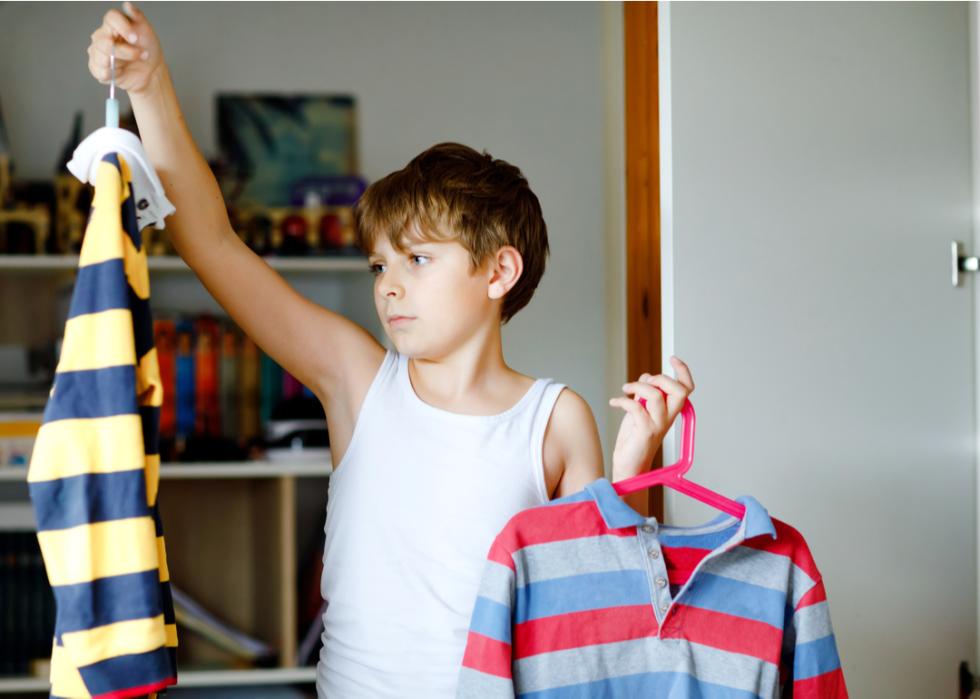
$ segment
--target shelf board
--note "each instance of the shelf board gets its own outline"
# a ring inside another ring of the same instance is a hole
[[[363,256],[312,256],[308,257],[262,257],[272,268],[282,272],[320,272],[329,271],[352,272],[369,272],[367,261]],[[75,270],[78,266],[79,255],[10,255],[0,254],[0,271],[17,272],[58,272]],[[151,256],[147,258],[150,271],[191,273],[191,270],[179,256]]]
[[[178,667],[178,683],[174,688],[194,687],[252,685],[301,684],[316,683],[316,667],[303,667],[301,668],[282,668],[235,670],[192,670],[182,671]],[[25,677],[0,678],[0,695],[21,692],[48,692],[50,685],[48,678]]]
[[[203,462],[165,463],[161,465],[159,476],[163,479],[265,478],[273,478],[286,476],[307,477],[326,477],[330,475],[332,463],[329,454],[322,459],[314,462],[304,461],[280,461],[264,460],[233,462]],[[0,471],[0,481],[26,481],[27,467],[2,467]]]

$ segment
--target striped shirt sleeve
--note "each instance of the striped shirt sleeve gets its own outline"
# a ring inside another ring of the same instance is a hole
[[[512,625],[515,595],[516,570],[512,555],[501,545],[499,536],[492,546],[486,562],[473,612],[457,688],[457,699],[478,699],[513,698],[515,694],[512,669]]]
[[[784,659],[784,666],[792,666],[792,681],[785,681],[783,695],[795,699],[844,699],[848,697],[830,617],[826,594],[822,578],[818,578],[815,584],[800,599],[793,612],[788,648],[790,656]]]

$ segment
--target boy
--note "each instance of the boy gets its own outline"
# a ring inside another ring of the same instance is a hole
[[[589,406],[579,395],[552,381],[525,376],[505,366],[499,327],[529,302],[543,272],[549,243],[538,202],[518,168],[455,143],[435,146],[369,188],[354,212],[358,239],[375,276],[375,304],[385,332],[397,350],[388,353],[364,328],[300,296],[239,239],[230,226],[220,191],[185,126],[156,34],[142,13],[128,2],[125,13],[109,10],[89,45],[89,70],[102,83],[109,81],[109,53],[115,44],[117,86],[128,91],[146,151],[178,212],[166,222],[176,249],[226,311],[259,346],[318,396],[326,411],[334,470],[330,480],[322,588],[327,605],[317,688],[320,697],[452,697],[485,555],[497,531],[519,510],[576,492],[604,474],[600,441]],[[613,481],[644,472],[694,385],[685,364],[673,359],[680,380],[646,374],[623,388],[637,399],[621,396],[609,402],[626,410],[613,454]],[[645,515],[643,491],[626,500]]]

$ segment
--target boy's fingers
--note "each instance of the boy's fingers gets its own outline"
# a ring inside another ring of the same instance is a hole
[[[619,398],[614,398],[610,400],[610,405],[620,407],[634,417],[638,425],[648,424],[653,423],[649,414],[636,400],[621,397]]]
[[[660,391],[655,387],[642,382],[637,382],[632,384],[628,384],[624,389],[625,392],[634,394],[637,398],[632,401],[652,418],[656,416],[657,418],[666,417],[667,407]],[[644,398],[646,402],[645,408],[639,405],[638,398]]]
[[[115,48],[116,67],[118,71],[122,66],[122,62],[135,61],[141,57],[141,48],[126,44],[116,43]],[[90,48],[90,56],[99,64],[104,63],[108,67],[112,50],[112,44],[105,47],[101,45],[92,45]]]
[[[134,44],[139,40],[131,21],[118,10],[113,9],[108,11],[104,17],[103,23],[111,29],[115,36],[121,37],[129,43]]]
[[[687,365],[681,360],[675,356],[671,356],[671,362],[679,379],[692,393],[695,387],[691,373]]]

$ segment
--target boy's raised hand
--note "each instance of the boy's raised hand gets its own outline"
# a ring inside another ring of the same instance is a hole
[[[155,74],[163,64],[163,56],[159,41],[152,27],[138,8],[130,2],[124,2],[123,7],[125,14],[116,9],[109,10],[105,15],[101,26],[92,33],[88,51],[90,72],[100,83],[110,84],[110,55],[115,45],[115,75],[117,87],[132,94],[138,94],[148,89]]]
[[[609,401],[609,405],[621,407],[626,411],[619,429],[613,454],[613,482],[648,471],[663,440],[695,386],[687,365],[677,357],[671,357],[671,362],[677,376],[677,380],[661,374],[654,376],[644,373],[637,381],[625,384],[622,389],[627,396],[614,398]],[[645,399],[645,408],[638,400]]]

